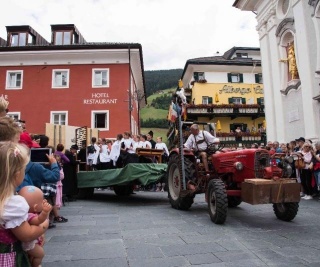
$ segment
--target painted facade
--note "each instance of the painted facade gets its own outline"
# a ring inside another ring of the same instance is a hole
[[[140,128],[139,121],[139,109],[145,105],[145,92],[142,48],[140,44],[130,43],[125,44],[119,43],[87,43],[74,25],[51,25],[52,39],[50,43],[45,40],[40,36],[29,26],[13,26],[7,27],[7,41],[2,40],[0,48],[0,92],[9,102],[9,115],[26,121],[27,130],[31,133],[37,133],[41,134],[45,132],[45,124],[50,123],[99,129],[99,137],[115,137],[119,133],[126,131],[138,133]],[[21,32],[27,32],[29,39],[21,43]],[[71,32],[71,39],[66,38],[66,34]],[[65,34],[61,40],[59,33]],[[17,34],[19,39],[15,39]]]
[[[276,0],[270,1],[242,0],[238,0],[234,2],[233,6],[243,11],[252,11],[256,13],[257,25],[257,30],[259,34],[260,42],[265,90],[266,115],[267,125],[271,125],[274,127],[267,127],[267,135],[269,140],[273,141],[288,142],[301,136],[314,141],[319,140],[320,130],[320,20],[320,0]]]
[[[265,132],[264,93],[264,88],[261,71],[260,56],[259,48],[239,47],[233,47],[222,55],[218,55],[210,57],[191,59],[187,61],[183,72],[182,79],[189,102],[187,109],[187,120],[193,120],[214,123],[216,128],[216,134],[224,140],[225,136],[227,141],[247,141],[264,142],[265,137],[261,138],[260,131]],[[241,138],[235,138],[235,130],[239,127],[241,131]]]

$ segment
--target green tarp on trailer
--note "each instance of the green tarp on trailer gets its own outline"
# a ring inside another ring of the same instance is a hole
[[[123,168],[115,169],[104,170],[94,171],[82,171],[78,173],[78,188],[95,188],[111,186],[118,185],[124,185],[134,181],[139,184],[146,185],[157,181],[160,179],[165,177],[167,168],[167,164],[139,163],[130,163]]]

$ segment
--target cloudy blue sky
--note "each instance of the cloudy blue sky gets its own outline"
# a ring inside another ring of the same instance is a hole
[[[258,35],[255,28],[257,24],[254,13],[241,11],[233,7],[234,0],[98,0],[35,0],[31,1],[19,0],[10,0],[1,6],[0,13],[1,20],[0,31],[0,37],[6,39],[6,26],[19,25],[30,25],[47,40],[51,40],[50,24],[75,24],[87,42],[117,42],[140,43],[143,49],[145,70],[151,70],[183,68],[188,59],[213,55],[218,51],[222,53],[234,46],[248,46],[259,47]]]

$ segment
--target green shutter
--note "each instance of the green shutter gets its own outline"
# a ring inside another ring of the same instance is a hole
[[[235,128],[234,124],[230,124],[230,132],[235,130]]]
[[[257,98],[257,104],[260,105],[261,105],[261,98]]]
[[[239,74],[240,82],[241,83],[243,83],[243,74]]]
[[[212,97],[208,97],[208,104],[212,104],[213,102],[213,98]]]
[[[228,98],[228,102],[229,104],[233,104],[234,103],[233,98]]]
[[[246,104],[246,98],[242,98],[242,104]]]
[[[259,77],[260,75],[259,74],[255,74],[255,83],[259,83],[259,79],[260,81]]]
[[[198,72],[194,72],[194,80],[197,81],[199,80],[199,73]]]
[[[228,83],[231,83],[232,82],[231,73],[228,73],[227,75],[228,79]]]

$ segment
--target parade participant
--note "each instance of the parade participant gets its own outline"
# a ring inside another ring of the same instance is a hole
[[[28,204],[24,198],[15,194],[16,190],[15,189],[23,182],[26,166],[29,161],[29,150],[23,145],[10,142],[0,142],[0,165],[2,169],[0,173],[0,254],[0,266],[15,266],[19,267],[24,266],[30,266],[30,264],[27,256],[22,249],[21,241],[26,242],[33,240],[43,235],[46,230],[47,230],[49,222],[47,220],[38,226],[29,224],[27,220],[29,207]]]
[[[96,142],[96,137],[92,137],[91,140],[91,145],[87,147],[87,164],[89,167],[89,169],[94,171],[97,170],[97,164],[100,148]]]
[[[150,130],[147,135],[147,139],[151,144],[151,148],[153,148],[154,150],[156,143],[153,139],[153,131]]]
[[[112,160],[112,164],[114,167],[121,168],[122,166],[122,162],[120,156],[121,140],[122,142],[123,136],[122,134],[118,134],[116,138],[116,140],[112,145],[110,153],[110,159]]]
[[[110,150],[107,141],[110,143],[112,141],[105,139],[107,138],[102,138],[102,143],[100,147],[100,156],[99,154],[100,160],[100,169],[103,170],[110,169],[111,165],[110,160]]]
[[[155,149],[162,149],[163,151],[162,158],[162,162],[166,162],[169,155],[169,152],[167,147],[165,143],[163,142],[162,141],[162,137],[157,137],[157,142],[155,146]]]
[[[141,148],[147,148],[151,149],[152,148],[152,144],[147,140],[147,136],[145,135],[141,135],[140,138],[141,142],[140,140],[141,144]]]
[[[30,225],[36,225],[38,226],[48,219],[49,214],[53,207],[45,200],[43,196],[43,192],[38,188],[33,186],[25,186],[19,191],[19,195],[23,197],[27,202],[29,206],[28,221]],[[43,238],[39,238],[28,242],[22,242],[22,247],[24,251],[26,251],[29,257],[32,267],[39,267],[45,255],[43,247]]]
[[[209,145],[220,142],[219,141],[219,139],[210,134],[208,131],[201,131],[199,130],[199,126],[197,124],[193,124],[192,126],[191,124],[190,131],[191,133],[188,138],[184,145],[187,149],[194,150],[202,159],[203,164],[206,172],[209,172],[209,169],[207,159],[207,155],[206,151]]]

